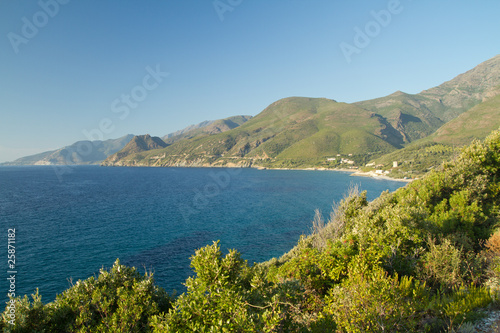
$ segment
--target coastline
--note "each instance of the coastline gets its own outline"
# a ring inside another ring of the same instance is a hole
[[[345,172],[350,173],[350,176],[369,177],[377,179],[404,182],[411,182],[417,179],[412,179],[394,178],[379,174],[372,171],[367,172],[363,172],[356,169],[340,168],[334,168],[336,169],[321,167],[295,168],[277,168],[258,166],[250,165],[252,166],[220,165],[187,165],[183,166],[179,165],[173,166],[143,165],[113,165],[99,164],[76,164],[72,165],[56,164],[47,164],[43,165],[39,164],[11,165],[0,164],[0,166],[9,167],[13,166],[18,167],[28,166],[39,167],[54,166],[52,167],[63,166],[73,167],[80,166],[90,166],[113,167],[167,167],[174,168],[178,167],[187,168],[232,168],[236,169],[245,168],[251,168],[259,170],[291,170],[314,171],[324,171]]]
[[[382,174],[378,174],[373,171],[365,172],[357,171],[353,173],[352,172],[351,176],[368,177],[379,179],[396,181],[405,182],[411,182],[416,179],[413,179],[393,178]]]
[[[372,171],[366,172],[362,172],[358,170],[353,169],[339,168],[333,169],[320,167],[314,168],[316,167],[304,168],[271,168],[265,167],[251,166],[251,168],[255,168],[259,170],[293,170],[316,171],[327,171],[346,172],[351,173],[350,176],[365,177],[369,177],[377,179],[394,181],[405,182],[409,183],[416,179],[393,178],[386,175],[376,173]]]

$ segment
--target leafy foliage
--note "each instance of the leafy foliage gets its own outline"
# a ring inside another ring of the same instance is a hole
[[[15,298],[16,310],[15,325],[10,324],[7,309],[3,315],[4,332],[141,332],[148,329],[150,317],[154,314],[168,310],[170,306],[170,297],[160,288],[155,286],[151,275],[141,276],[135,269],[121,265],[118,260],[109,271],[102,269],[98,277],[92,277],[84,281],[80,281],[57,297],[55,301],[46,305],[42,303],[37,291],[30,302],[27,296]]]
[[[500,131],[492,133],[484,142],[475,141],[452,162],[443,164],[441,168],[393,193],[386,192],[372,202],[366,201],[366,193],[353,190],[337,205],[327,221],[317,211],[311,235],[302,237],[294,248],[280,258],[250,266],[235,249],[223,254],[217,241],[196,251],[190,262],[195,274],[186,280],[187,291],[173,300],[161,289],[154,286],[151,275],[140,276],[135,270],[116,263],[110,271],[102,270],[99,276],[80,281],[48,304],[43,304],[38,294],[15,299],[16,311],[15,325],[9,324],[9,307],[3,312],[2,329],[7,332],[309,332],[436,332],[474,329],[474,322],[482,316],[479,309],[500,304],[500,171]]]

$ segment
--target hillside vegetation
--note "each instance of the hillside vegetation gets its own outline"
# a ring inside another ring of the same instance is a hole
[[[241,125],[253,117],[251,116],[246,116],[243,115],[239,116],[235,116],[217,120],[211,121],[205,121],[201,123],[194,125],[189,126],[186,128],[173,133],[167,134],[161,139],[168,144],[174,143],[183,139],[187,139],[192,138],[196,136],[203,135],[208,135],[221,133],[235,128]]]
[[[195,274],[186,281],[187,291],[176,298],[166,295],[162,289],[155,286],[151,274],[142,276],[134,269],[116,263],[110,270],[102,270],[99,276],[80,281],[57,297],[53,303],[43,304],[38,294],[12,299],[9,305],[15,307],[15,325],[9,324],[11,310],[8,306],[3,315],[2,327],[5,332],[414,332],[474,332],[475,322],[485,315],[484,309],[500,307],[500,130],[492,133],[483,142],[475,141],[453,160],[393,193],[386,192],[372,202],[366,201],[366,194],[354,190],[335,206],[326,223],[318,211],[314,221],[311,235],[302,237],[294,248],[280,258],[250,266],[235,249],[223,254],[217,242],[196,251],[190,260]]]
[[[419,176],[452,155],[443,153],[441,160],[435,156],[421,160],[419,148],[427,149],[429,145],[439,144],[459,146],[470,143],[473,138],[483,138],[493,129],[498,127],[500,70],[500,56],[496,56],[447,82],[417,94],[409,94],[399,91],[385,97],[349,104],[323,98],[291,97],[282,99],[273,103],[255,117],[238,116],[213,122],[205,122],[165,138],[169,146],[146,153],[128,154],[121,159],[109,158],[102,165],[131,166],[203,166],[295,168],[314,167],[331,168],[361,166],[374,162],[397,177],[410,177]],[[405,166],[397,170],[389,170],[395,161],[407,162]],[[399,155],[394,152],[406,147],[410,148]]]
[[[276,101],[258,115],[232,130],[213,135],[200,135],[178,141],[163,149],[151,151],[147,154],[130,155],[116,162],[108,160],[102,164],[107,165],[179,166],[229,166],[274,165],[289,161],[305,160],[315,164],[318,159],[324,160],[337,154],[363,154],[374,152],[380,154],[400,148],[400,140],[387,130],[387,125],[384,119],[371,112],[350,104],[336,102],[328,99],[320,98],[291,97]]]
[[[108,161],[117,161],[126,157],[133,154],[137,154],[151,150],[160,149],[169,146],[163,140],[158,137],[152,137],[148,134],[144,135],[135,136],[129,141],[125,147],[118,152],[112,155],[107,158]]]
[[[404,148],[385,155],[372,161],[376,165],[383,165],[382,169],[391,171],[391,176],[400,178],[405,177],[412,178],[423,175],[431,169],[440,165],[443,161],[447,161],[453,158],[458,152],[460,147],[470,144],[475,139],[483,139],[492,131],[500,127],[500,92],[493,96],[488,98],[483,102],[473,107],[452,120],[445,124],[432,134],[424,138],[413,142]],[[398,161],[398,168],[391,168],[393,161]],[[365,172],[370,168],[364,168]]]

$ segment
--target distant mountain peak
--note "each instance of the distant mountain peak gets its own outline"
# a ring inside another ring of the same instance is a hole
[[[135,135],[129,134],[117,139],[110,139],[103,141],[99,140],[93,141],[83,140],[85,141],[78,141],[69,146],[65,146],[56,150],[44,152],[37,154],[23,157],[11,162],[2,163],[2,165],[68,165],[91,164],[98,164],[111,155],[122,149]],[[83,149],[89,147],[91,149]]]
[[[464,105],[468,106],[467,109],[473,106],[472,103],[477,104],[485,100],[486,98],[491,97],[491,91],[497,89],[500,84],[500,55],[498,55],[459,75],[454,78],[438,86],[422,91],[419,95],[427,97],[432,99],[437,100],[445,106],[453,109],[462,109]],[[442,120],[450,120],[459,114],[454,113]]]
[[[393,97],[404,96],[408,95],[408,94],[399,90],[397,90],[397,91],[393,93],[390,95],[389,96]]]
[[[153,137],[148,134],[144,135],[138,135],[133,138],[120,152],[121,153],[127,152],[128,154],[133,153],[137,153],[154,149],[165,148],[167,145],[163,140],[158,137]]]
[[[191,125],[181,130],[165,135],[162,139],[168,144],[172,144],[180,140],[193,137],[202,134],[208,134],[210,135],[224,132],[235,128],[241,125],[247,121],[252,118],[252,116],[244,115],[239,115],[217,120],[208,120],[195,125]]]
[[[104,165],[115,162],[130,155],[148,151],[156,149],[164,148],[168,146],[161,138],[157,137],[153,137],[148,134],[143,135],[138,135],[133,137],[130,141],[123,149],[116,153],[108,157],[103,163]]]

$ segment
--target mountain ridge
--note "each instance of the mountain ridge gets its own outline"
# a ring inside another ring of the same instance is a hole
[[[106,160],[113,161],[117,161],[130,155],[148,151],[151,150],[164,148],[168,146],[161,138],[157,137],[153,137],[148,134],[142,135],[135,136],[128,142],[126,146],[119,151],[109,156],[108,156]]]
[[[451,144],[447,137],[460,137],[462,130],[457,134],[458,122],[462,120],[462,128],[472,117],[478,120],[477,113],[489,119],[494,119],[500,102],[497,98],[500,88],[500,54],[443,83],[414,95],[399,91],[386,96],[349,104],[326,98],[316,98],[292,96],[275,101],[255,116],[235,116],[217,120],[208,120],[155,139],[157,144],[145,144],[146,149],[126,149],[120,154],[107,154],[100,164],[112,166],[192,166],[267,167],[282,168],[315,167],[335,168],[353,165],[362,165],[389,153],[393,156],[397,151],[415,144]],[[470,137],[486,137],[495,122],[476,121],[474,130]],[[470,139],[459,138],[453,143],[466,144]],[[51,162],[40,160],[40,164],[57,162],[54,158]],[[75,163],[87,163],[78,159]]]
[[[99,164],[103,160],[122,149],[134,136],[133,134],[129,134],[116,139],[109,139],[104,141],[98,140],[94,141],[82,140],[61,148],[23,157],[10,162],[5,162],[0,165],[8,166],[21,165],[67,165],[90,164]]]
[[[495,95],[500,85],[500,54],[438,86],[413,94],[397,91],[387,96],[349,104],[326,98],[289,97],[273,102],[258,114],[239,126],[222,132],[205,133],[180,137],[167,147],[139,154],[131,154],[120,160],[105,160],[102,165],[173,166],[196,166],[265,167],[290,168],[319,166],[329,168],[358,165],[375,160],[385,154],[393,153],[413,143],[428,137],[440,129],[444,130],[447,123]],[[492,105],[486,112],[496,112]],[[483,128],[483,138],[490,132]]]
[[[210,120],[204,121],[198,124],[191,125],[183,129],[166,135],[161,138],[165,143],[170,144],[183,139],[190,138],[202,134],[212,134],[221,133],[239,126],[247,121],[252,118],[252,116],[244,115],[239,115],[222,119],[214,120]]]

